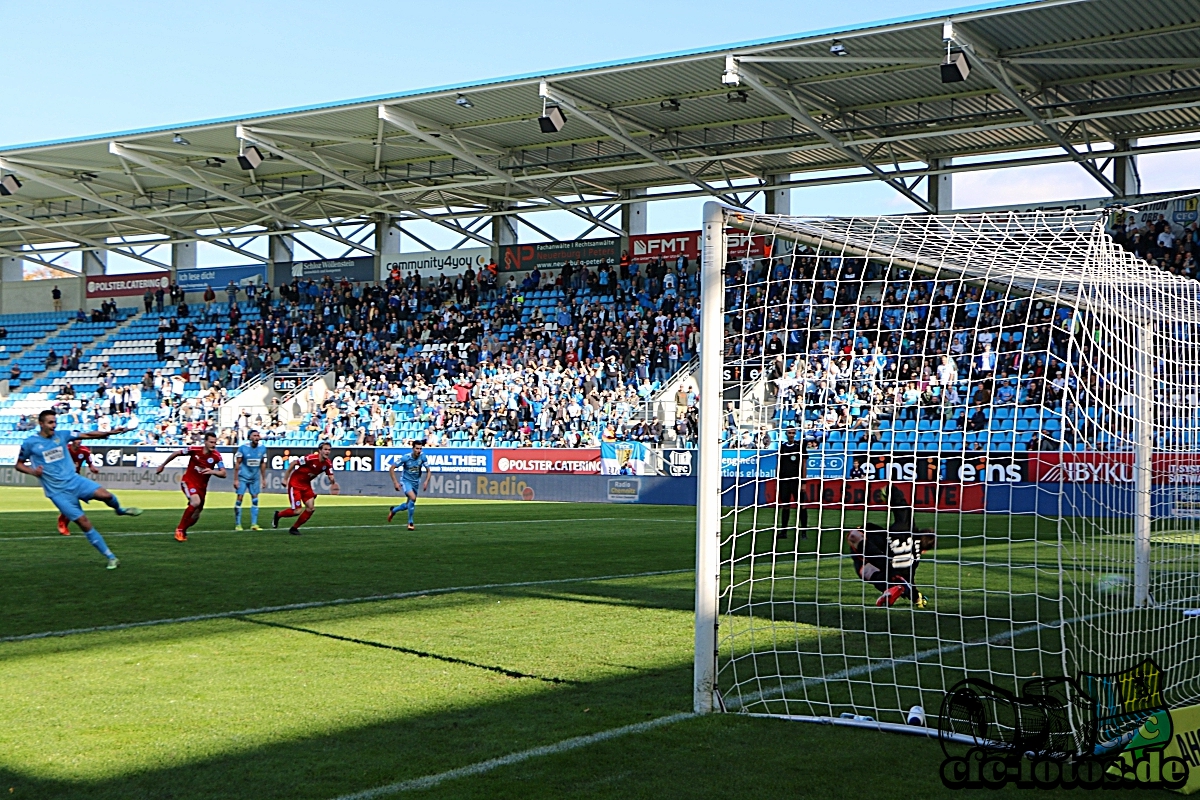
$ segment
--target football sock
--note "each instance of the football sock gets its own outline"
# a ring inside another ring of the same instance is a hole
[[[294,528],[298,528],[307,522],[312,516],[314,512],[306,509],[299,516],[299,517],[292,527]]]
[[[408,502],[408,521],[411,525],[414,521],[414,516],[416,501],[411,499]]]
[[[85,532],[86,539],[104,556],[110,559],[115,557],[98,531],[94,528]]]
[[[293,508],[289,507],[282,510],[278,512],[280,518],[296,516],[298,512]]]
[[[252,496],[251,501],[251,524],[254,525],[258,523],[259,507],[259,500],[258,496]],[[240,525],[240,518],[239,523]]]
[[[198,521],[202,507],[198,506],[192,506],[189,504],[182,515],[179,528],[185,531]]]
[[[242,500],[238,497],[235,501],[235,525],[241,525],[242,519]]]
[[[103,502],[119,514],[122,514],[122,509],[116,495],[110,495],[109,498],[102,501]]]
[[[392,507],[390,510],[392,514],[400,513],[400,512],[405,510],[407,504],[402,504]]]

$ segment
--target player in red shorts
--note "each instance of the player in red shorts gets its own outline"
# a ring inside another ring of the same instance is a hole
[[[288,488],[290,507],[280,511],[276,511],[273,518],[273,528],[278,528],[280,518],[299,516],[290,528],[289,533],[293,535],[300,535],[299,527],[309,520],[314,513],[316,493],[312,486],[312,481],[323,472],[328,475],[330,482],[330,494],[335,495],[340,494],[340,487],[333,474],[330,443],[322,443],[315,452],[302,459],[292,462],[284,476],[284,480]]]
[[[73,440],[67,445],[68,453],[76,465],[76,472],[80,471],[85,464],[93,475],[99,474],[99,470],[90,462],[91,453],[90,449],[82,445],[80,440]],[[65,515],[60,513],[57,524],[58,530],[64,536],[70,536],[69,523]]]
[[[209,480],[214,475],[223,480],[226,476],[222,455],[216,452],[216,435],[212,432],[205,432],[202,438],[203,446],[183,449],[172,453],[155,472],[161,473],[173,459],[183,456],[189,456],[189,461],[184,473],[181,488],[188,500],[188,505],[183,514],[174,536],[176,540],[182,542],[187,540],[186,531],[197,522],[203,509]]]

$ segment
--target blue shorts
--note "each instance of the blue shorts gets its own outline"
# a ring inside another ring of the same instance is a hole
[[[243,494],[248,493],[256,498],[261,492],[262,482],[260,473],[256,473],[252,479],[244,476],[239,476],[239,485],[238,494]]]
[[[419,481],[401,480],[402,493],[406,495],[411,492],[411,493],[415,494],[419,493]]]
[[[76,473],[65,487],[55,487],[43,486],[45,495],[71,523],[85,515],[79,503],[92,500],[97,491],[101,489],[101,485]]]

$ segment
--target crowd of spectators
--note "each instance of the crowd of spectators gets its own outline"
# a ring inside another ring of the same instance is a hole
[[[335,387],[321,403],[305,399],[299,429],[342,444],[395,444],[414,435],[400,432],[400,423],[416,421],[431,445],[455,443],[464,446],[593,446],[602,441],[635,440],[653,444],[663,441],[662,424],[643,411],[647,400],[695,353],[698,344],[697,269],[685,259],[639,265],[624,257],[619,264],[567,265],[558,271],[501,279],[494,265],[452,276],[393,275],[379,284],[299,279],[280,287],[226,287],[228,302],[219,306],[210,286],[201,308],[179,301],[175,315],[161,316],[155,356],[161,361],[178,359],[184,366],[174,380],[151,374],[147,379],[163,397],[152,438],[163,443],[179,441],[192,429],[215,423],[220,401],[257,374],[274,371],[331,373]],[[238,427],[258,427],[270,438],[288,430],[276,415],[238,420]],[[183,400],[170,384],[198,380],[202,397]],[[199,328],[217,321],[217,335],[199,336]],[[534,296],[556,298],[553,307],[529,302]],[[159,299],[147,292],[143,304],[153,308]]]
[[[1200,278],[1200,266],[1196,263],[1200,256],[1200,223],[1193,221],[1177,234],[1165,215],[1159,214],[1155,220],[1148,220],[1140,224],[1135,214],[1129,213],[1125,220],[1116,222],[1109,231],[1115,241],[1124,248],[1150,263],[1181,277]]]
[[[698,266],[683,258],[640,265],[625,256],[620,263],[586,267],[569,264],[556,272],[503,277],[494,265],[436,278],[396,272],[380,284],[298,279],[281,287],[227,285],[223,305],[212,286],[191,308],[177,287],[145,293],[143,307],[161,311],[169,299],[176,313],[161,315],[155,357],[184,365],[177,375],[149,372],[139,387],[102,386],[95,399],[62,398],[79,423],[126,424],[137,415],[143,392],[157,401],[142,422],[148,442],[177,443],[199,429],[214,427],[220,406],[250,378],[274,371],[329,373],[334,387],[320,402],[308,395],[290,427],[277,407],[243,416],[221,436],[231,443],[252,426],[273,439],[298,429],[341,444],[392,445],[423,434],[432,446],[594,446],[605,440],[662,444],[665,431],[645,403],[698,351]],[[726,270],[726,359],[744,379],[765,373],[768,399],[783,414],[801,419],[810,442],[821,442],[833,431],[862,432],[868,442],[880,441],[882,421],[923,421],[941,430],[985,431],[988,408],[1009,405],[1065,409],[1075,373],[1067,364],[1089,345],[1071,348],[1072,313],[1047,301],[1013,295],[948,277],[929,277],[861,258],[818,257],[802,249],[797,257],[732,260]],[[1132,215],[1109,231],[1120,245],[1179,276],[1197,277],[1200,228],[1194,221],[1177,235],[1163,217],[1139,225]],[[725,439],[745,447],[764,447],[775,422],[743,406],[725,410]],[[674,442],[685,446],[696,441],[699,403],[694,387],[682,385],[675,394]],[[78,369],[80,352],[58,355],[63,369]],[[200,396],[184,396],[188,381],[199,381]],[[1043,436],[1029,446],[1058,446]]]
[[[990,423],[987,410],[997,406],[1034,406],[1060,409],[1077,372],[1068,368],[1068,361],[1088,351],[1088,344],[1076,337],[1076,348],[1068,347],[1073,334],[1071,312],[1048,301],[969,284],[948,274],[939,278],[860,258],[818,257],[802,249],[798,257],[730,264],[726,277],[726,359],[749,377],[765,371],[769,407],[787,419],[795,418],[812,444],[822,442],[833,430],[860,431],[867,445],[882,439],[881,420],[929,422],[934,430],[985,431]],[[724,416],[725,440],[746,447],[759,447],[770,438],[764,420],[739,407],[728,407]],[[1031,449],[1051,444],[1035,438]],[[986,445],[974,441],[966,449],[983,449]]]

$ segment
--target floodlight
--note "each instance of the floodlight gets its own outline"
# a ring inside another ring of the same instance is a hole
[[[736,90],[734,91],[728,92],[726,98],[728,103],[748,103],[748,93],[743,90]]]
[[[255,169],[262,164],[265,159],[259,149],[253,145],[248,145],[243,147],[242,151],[237,158],[240,167],[244,170],[251,170]]]
[[[829,53],[834,56],[846,56],[848,53],[844,45],[835,40],[830,47]]]
[[[473,107],[472,101],[464,95],[460,94],[455,98],[455,104],[463,108],[467,108],[468,109]]]
[[[961,52],[947,54],[940,66],[941,82],[945,84],[964,81],[968,77],[970,70],[965,54]]]
[[[558,133],[564,126],[567,119],[558,105],[545,104],[543,113],[538,119],[540,130],[544,133]]]
[[[667,99],[660,102],[660,110],[668,112],[676,112],[680,110],[681,107],[680,100],[671,98],[673,99]]]
[[[176,133],[172,140],[174,144],[179,145],[188,146],[191,144],[190,141],[185,138],[180,134]]]

